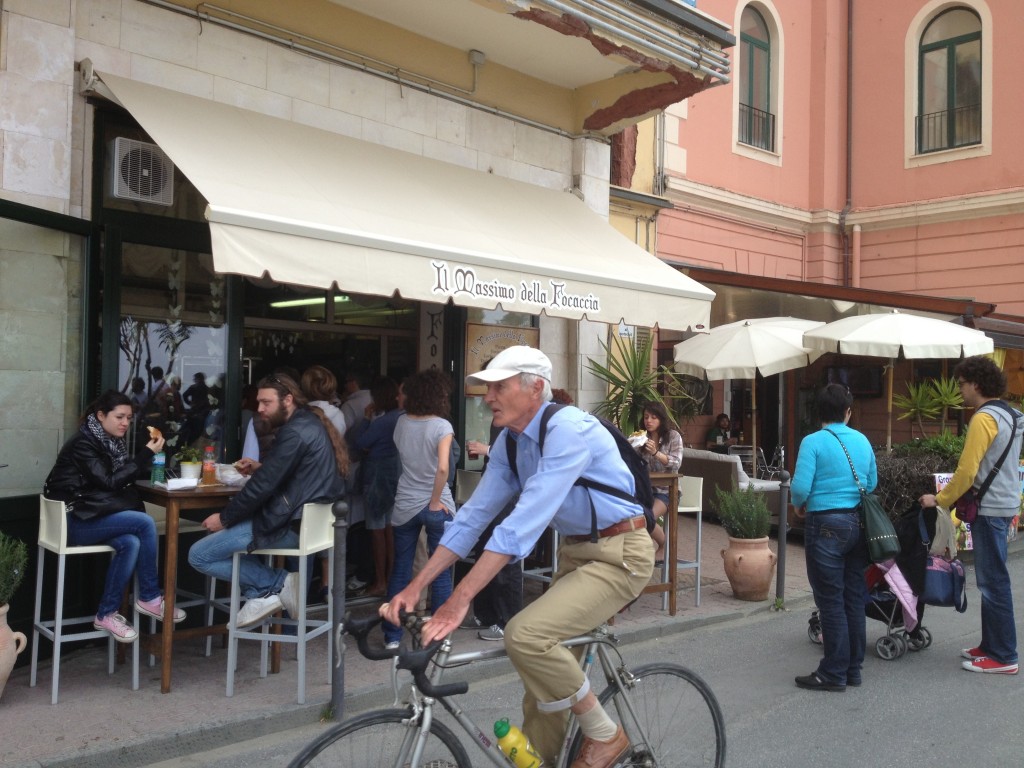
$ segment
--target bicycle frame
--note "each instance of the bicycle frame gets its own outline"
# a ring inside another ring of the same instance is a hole
[[[449,696],[438,699],[423,696],[413,682],[409,704],[413,712],[407,723],[418,728],[411,731],[402,748],[403,760],[408,758],[411,765],[417,765],[432,721],[432,708],[437,702],[452,716],[470,738],[481,748],[492,764],[501,768],[515,765],[500,749],[492,735],[478,726],[454,700],[458,696]],[[619,694],[613,697],[621,722],[631,721],[639,728],[640,722],[634,715],[628,692],[632,677],[626,668],[622,657],[615,646],[617,639],[602,627],[589,634],[567,639],[561,643],[566,648],[583,648],[580,663],[584,674],[589,677],[596,661],[599,661],[607,684],[616,686]],[[445,670],[485,660],[507,658],[504,647],[453,654],[451,639],[446,639],[433,660],[434,668],[430,675],[431,684],[441,684]],[[555,768],[564,768],[568,763],[568,755],[575,738],[577,726],[575,717],[571,712]]]

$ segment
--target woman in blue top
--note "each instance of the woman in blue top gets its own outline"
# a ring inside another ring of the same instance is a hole
[[[795,678],[798,688],[842,692],[847,685],[860,686],[866,641],[865,592],[864,572],[867,566],[867,555],[859,515],[860,492],[852,470],[856,470],[861,486],[870,493],[878,483],[874,451],[865,436],[846,425],[851,415],[852,396],[842,384],[829,384],[817,394],[817,407],[822,429],[805,437],[801,443],[791,488],[792,504],[806,510],[805,553],[808,578],[821,619],[824,656],[815,672]]]
[[[399,403],[399,386],[389,377],[380,377],[371,388],[372,402],[365,408],[363,428],[356,439],[356,446],[362,456],[361,465],[366,527],[370,532],[375,575],[374,580],[367,590],[367,595],[382,596],[386,593],[388,576],[392,568],[394,548],[391,521],[391,515],[401,468],[398,450],[393,440],[394,430],[399,418],[404,412]]]

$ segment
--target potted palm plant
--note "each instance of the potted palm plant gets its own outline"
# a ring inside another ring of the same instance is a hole
[[[8,625],[7,618],[9,602],[20,585],[25,573],[27,562],[27,548],[23,542],[0,532],[0,696],[1,696],[18,654],[24,650],[27,640],[22,632],[13,632]]]
[[[594,409],[595,413],[607,418],[618,426],[624,434],[629,435],[643,428],[644,409],[647,403],[654,402],[664,403],[666,399],[659,390],[659,385],[668,388],[672,397],[681,398],[688,397],[680,383],[680,376],[666,366],[652,366],[653,336],[638,346],[614,336],[614,347],[602,344],[607,360],[606,366],[592,359],[588,359],[587,369],[608,386],[608,394]]]
[[[764,494],[752,488],[739,489],[734,486],[731,490],[716,489],[717,513],[729,537],[729,547],[721,550],[725,572],[735,597],[742,600],[762,601],[767,599],[777,557],[769,547],[770,511]]]

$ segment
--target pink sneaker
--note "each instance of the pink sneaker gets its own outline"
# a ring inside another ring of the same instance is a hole
[[[122,643],[132,643],[138,638],[138,634],[134,627],[130,625],[124,617],[116,612],[105,617],[95,617],[93,624],[94,628],[98,630],[105,630],[112,636],[115,641]]]
[[[164,617],[165,607],[165,603],[163,597],[158,597],[148,601],[136,600],[135,606],[138,611],[143,614],[162,621]],[[185,611],[175,606],[173,618],[173,623],[179,623],[185,619],[186,615]]]

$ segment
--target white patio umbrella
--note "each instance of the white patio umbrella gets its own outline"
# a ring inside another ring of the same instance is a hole
[[[803,345],[804,333],[825,324],[821,322],[788,317],[772,317],[742,320],[713,328],[708,333],[695,336],[676,345],[674,357],[676,372],[719,380],[728,378],[755,379],[758,372],[764,377],[807,365],[824,353],[810,350]],[[757,449],[756,423],[757,409],[756,381],[752,389],[752,445]]]
[[[853,316],[837,320],[805,333],[803,343],[820,352],[840,352],[845,354],[889,358],[887,382],[887,408],[888,418],[886,448],[891,449],[892,406],[893,394],[893,361],[902,353],[906,359],[948,359],[991,353],[994,348],[993,341],[979,331],[942,320],[903,313],[893,308],[892,312]]]

